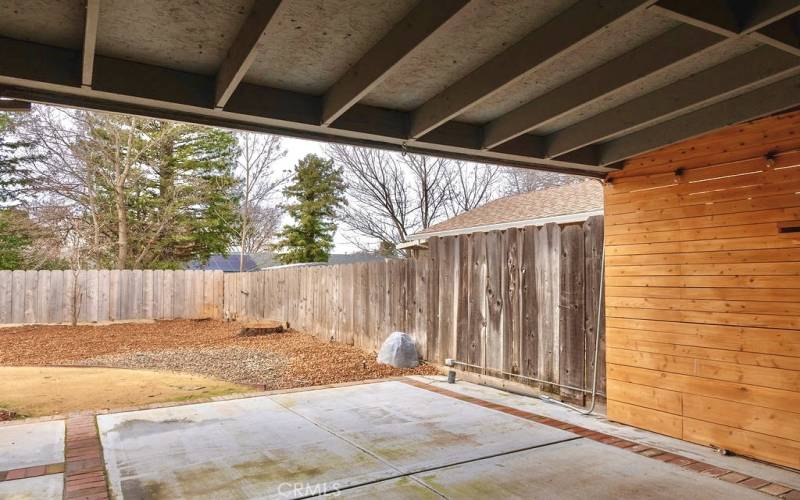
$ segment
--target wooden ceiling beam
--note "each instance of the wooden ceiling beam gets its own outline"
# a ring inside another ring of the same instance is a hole
[[[541,152],[541,147],[519,147],[512,151],[480,151],[481,126],[453,121],[439,128],[423,140],[407,141],[408,112],[358,104],[354,105],[329,127],[320,126],[322,97],[242,82],[223,110],[214,110],[215,94],[215,77],[98,55],[95,60],[94,81],[91,89],[81,88],[79,67],[80,51],[71,50],[0,37],[0,53],[10,55],[0,59],[0,84],[3,88],[3,95],[12,98],[127,113],[327,141],[364,145],[490,163],[595,176],[601,176],[613,169],[607,167],[564,160],[543,160],[534,155]],[[29,64],[32,59],[41,64]]]
[[[81,85],[87,88],[91,88],[93,76],[93,72],[99,15],[100,5],[100,0],[86,0],[86,8],[84,32],[81,73]]]
[[[752,33],[752,37],[761,42],[785,51],[794,55],[800,57],[800,13],[796,13],[791,16],[786,17]]]
[[[681,25],[638,47],[584,74],[488,123],[485,128],[485,135],[482,147],[486,149],[494,148],[501,144],[545,125],[584,105],[600,99],[623,86],[630,84],[656,71],[662,70],[699,52],[726,40],[725,37],[691,26]]]
[[[31,110],[31,103],[27,101],[23,101],[15,99],[0,99],[0,112],[23,112]]]
[[[742,93],[787,76],[800,70],[800,59],[768,46],[762,46],[735,58],[634,99],[551,134],[546,138],[547,145],[543,157],[552,158],[624,133],[630,133],[648,126],[657,121],[663,121],[700,107],[711,104],[735,93]]]
[[[742,15],[742,31],[747,33],[759,30],[800,12],[800,3],[795,0],[761,0],[756,2],[752,5],[753,9]]]
[[[470,0],[439,0],[420,2],[330,88],[324,95],[321,122],[323,126],[328,126],[383,81],[389,71],[403,61],[407,56],[468,4]]]
[[[774,83],[708,106],[622,137],[603,145],[600,154],[600,165],[608,165],[677,142],[685,140],[730,125],[754,119],[791,108],[800,104],[800,76],[793,76]]]
[[[737,36],[739,22],[728,5],[727,0],[661,0],[655,4],[650,6],[648,10],[668,18],[728,37]]]
[[[731,38],[748,36],[760,42],[800,56],[800,30],[796,14],[800,13],[800,3],[796,0],[754,0],[750,2],[730,2],[726,0],[660,0],[648,9],[663,16],[713,32]]]
[[[651,0],[616,0],[612,2],[601,0],[582,0],[526,36],[521,40],[453,84],[415,110],[412,115],[409,138],[418,139],[445,122],[452,119],[537,67],[591,37],[604,28],[641,7],[650,4]]]
[[[226,104],[248,71],[256,56],[255,47],[264,35],[280,4],[280,0],[256,0],[251,10],[228,51],[216,77],[216,81],[214,105],[214,109],[222,109]]]

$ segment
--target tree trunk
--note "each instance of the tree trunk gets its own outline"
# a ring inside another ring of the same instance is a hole
[[[74,265],[73,274],[71,302],[71,325],[76,327],[80,315],[81,293],[78,280],[79,274],[79,267]]]
[[[249,211],[250,205],[251,177],[251,171],[252,165],[248,160],[245,170],[244,195],[241,217],[240,250],[240,272],[244,272],[244,257],[247,228],[250,223],[250,215]]]
[[[239,268],[239,272],[244,272],[244,257],[246,248],[247,229],[249,222],[249,217],[247,209],[245,209],[242,215],[240,235],[240,249]]]
[[[239,272],[244,272],[244,252],[245,232],[245,228],[243,223],[241,233],[240,249],[239,268]]]
[[[116,193],[116,205],[118,224],[118,244],[117,269],[125,269],[128,255],[128,233],[127,212],[124,199],[124,192],[121,186],[117,186]]]
[[[93,206],[90,212],[92,221],[93,234],[92,241],[92,248],[91,252],[94,262],[94,267],[98,270],[101,266],[101,261],[102,257],[100,247],[101,245],[100,240],[101,238],[99,220],[98,220],[96,211]]]

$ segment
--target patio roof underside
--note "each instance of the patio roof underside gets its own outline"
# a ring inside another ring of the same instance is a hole
[[[258,0],[2,0],[0,8],[0,95],[10,98],[146,115],[229,127],[596,176],[620,168],[626,158],[725,126],[800,105],[800,0],[471,0]]]

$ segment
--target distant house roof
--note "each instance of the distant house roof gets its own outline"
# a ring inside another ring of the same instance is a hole
[[[442,236],[542,224],[550,222],[570,222],[584,220],[590,216],[602,214],[603,208],[603,188],[599,181],[592,180],[509,196],[498,199],[434,225],[413,235],[410,239],[425,239],[432,236]]]
[[[224,272],[240,272],[240,254],[237,253],[226,256],[222,255],[212,255],[207,262],[193,261],[187,264],[186,268],[192,270],[220,270]],[[258,264],[250,254],[244,254],[244,271],[248,272],[261,269]]]
[[[197,270],[220,270],[224,272],[239,272],[240,268],[239,254],[235,253],[228,256],[218,255],[212,255],[206,263],[197,261],[193,261],[187,264],[186,269]],[[271,252],[261,252],[263,253],[245,254],[244,259],[244,271],[247,272],[259,270],[281,265],[279,261],[276,260]],[[380,255],[362,252],[348,254],[330,254],[327,264],[341,264],[379,260],[385,259]]]

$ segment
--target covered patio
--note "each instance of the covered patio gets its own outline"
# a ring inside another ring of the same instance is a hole
[[[798,0],[685,0],[375,1],[263,0],[158,2],[154,0],[1,0],[0,11],[0,110],[22,111],[33,102],[126,113],[601,178],[605,180],[605,345],[608,419],[657,433],[677,450],[693,450],[690,456],[608,434],[593,440],[589,417],[563,427],[515,411],[528,405],[505,393],[490,393],[485,405],[397,382],[100,416],[89,475],[92,488],[107,484],[114,495],[136,498],[229,494],[231,498],[257,496],[290,476],[315,485],[337,482],[349,495],[415,497],[543,496],[692,496],[758,495],[751,490],[797,499],[800,486],[795,473],[739,458],[714,455],[710,447],[797,470],[800,466],[800,115],[800,6]],[[34,460],[36,487],[57,491],[58,460]],[[29,465],[12,454],[0,492],[24,484],[14,481]],[[512,370],[522,354],[501,342],[504,352],[488,370]],[[564,329],[585,332],[593,326],[560,316]],[[203,455],[195,446],[237,459],[221,463]],[[82,432],[94,428],[94,416],[76,426]],[[458,384],[453,390],[474,395],[475,386]],[[70,423],[67,419],[67,475],[69,471]],[[409,448],[402,444],[408,435],[418,442]],[[491,406],[501,400],[512,410]]]

